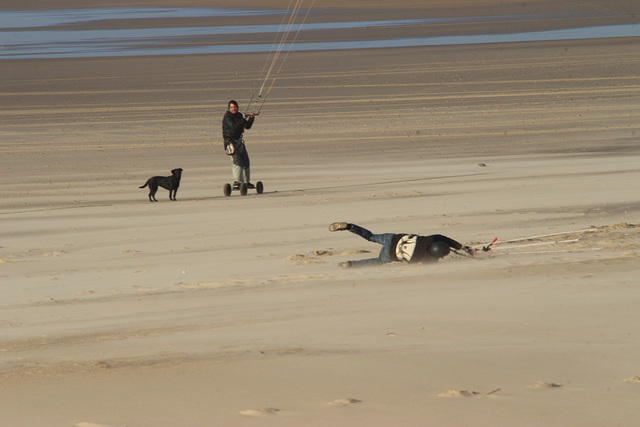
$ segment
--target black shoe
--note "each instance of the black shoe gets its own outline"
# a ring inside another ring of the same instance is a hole
[[[248,189],[255,189],[255,186],[253,184],[249,183],[246,184]]]
[[[238,181],[234,181],[233,186],[233,190],[238,190],[240,189],[240,185],[241,185]]]

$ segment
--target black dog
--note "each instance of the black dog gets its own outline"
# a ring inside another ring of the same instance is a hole
[[[147,181],[141,188],[149,187],[149,200],[152,202],[156,201],[155,195],[159,186],[168,190],[169,190],[169,199],[175,201],[176,199],[176,194],[180,183],[182,170],[184,169],[179,168],[171,170],[172,176],[167,177],[157,176],[148,179]]]

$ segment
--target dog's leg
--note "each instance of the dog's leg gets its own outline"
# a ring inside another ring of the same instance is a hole
[[[157,200],[155,196],[156,192],[157,192],[158,186],[156,183],[150,183],[149,185],[150,191],[149,195],[150,201],[155,202],[153,201],[157,202]]]

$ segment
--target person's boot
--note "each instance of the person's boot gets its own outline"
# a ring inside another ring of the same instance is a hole
[[[329,230],[332,232],[338,231],[349,230],[351,225],[345,222],[334,222],[329,226]]]

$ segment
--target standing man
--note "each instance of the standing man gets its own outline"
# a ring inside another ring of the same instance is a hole
[[[436,262],[450,253],[451,247],[455,250],[464,250],[468,255],[473,256],[473,250],[446,236],[438,234],[427,236],[422,236],[415,234],[397,234],[393,233],[375,234],[368,230],[355,224],[343,222],[336,222],[329,226],[329,231],[349,231],[369,241],[383,245],[377,258],[343,262],[338,265],[343,268],[357,267],[395,262],[419,263]]]
[[[234,189],[239,189],[241,184],[245,183],[249,189],[256,188],[250,182],[250,162],[247,150],[243,140],[243,133],[245,129],[251,129],[255,118],[255,113],[244,115],[238,111],[238,105],[236,101],[230,100],[228,104],[228,110],[225,114],[222,121],[222,131],[225,150],[226,154],[231,156],[232,164],[232,173],[234,181],[233,186]]]

